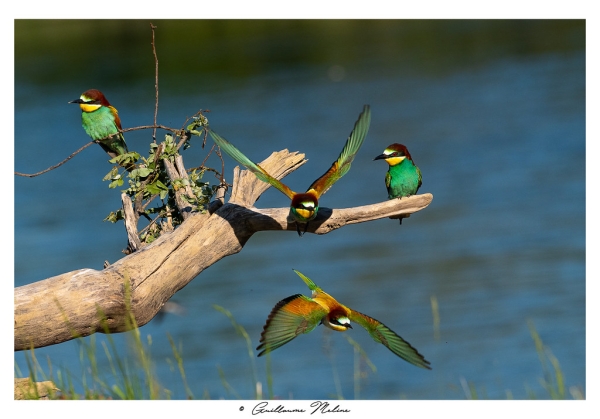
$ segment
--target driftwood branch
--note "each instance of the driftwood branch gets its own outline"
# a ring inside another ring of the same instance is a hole
[[[128,307],[139,327],[151,320],[171,297],[205,269],[225,257],[239,252],[254,233],[266,230],[288,230],[296,236],[296,225],[288,218],[289,208],[256,209],[252,205],[268,186],[250,173],[236,168],[231,200],[225,205],[221,198],[210,204],[208,212],[191,214],[184,223],[171,233],[165,234],[151,244],[125,257],[102,270],[84,269],[66,273],[14,289],[14,343],[16,351],[52,345],[97,332],[123,332],[132,326],[128,319]],[[320,208],[317,218],[309,223],[308,232],[324,234],[347,225],[393,216],[413,213],[427,207],[433,198],[430,193],[360,207],[341,209]],[[273,154],[260,165],[279,179],[305,163],[304,155],[285,150]]]

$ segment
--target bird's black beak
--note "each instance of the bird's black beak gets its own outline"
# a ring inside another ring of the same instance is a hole
[[[77,99],[75,100],[67,102],[70,103],[78,104],[82,103],[82,100],[80,99]]]
[[[377,156],[376,156],[373,160],[385,159],[389,157],[385,154],[381,154]]]
[[[353,329],[354,328],[350,325],[352,324],[347,324],[347,328]]]

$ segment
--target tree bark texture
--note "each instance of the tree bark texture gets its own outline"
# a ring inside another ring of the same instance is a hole
[[[258,209],[253,206],[257,199],[270,185],[261,181],[248,171],[235,167],[231,198],[228,203],[213,201],[206,213],[191,213],[178,228],[102,270],[81,269],[15,288],[14,293],[14,339],[15,351],[42,347],[59,343],[98,332],[122,332],[132,328],[128,313],[134,317],[136,326],[141,326],[150,321],[170,298],[208,267],[225,257],[239,252],[254,233],[267,230],[287,230],[296,236],[296,225],[289,217],[289,207],[281,208]],[[387,217],[413,213],[427,207],[434,197],[430,193],[358,207],[343,209],[320,208],[316,219],[309,223],[307,233],[325,234],[343,226]],[[304,155],[283,150],[274,153],[259,165],[280,180],[306,162]]]

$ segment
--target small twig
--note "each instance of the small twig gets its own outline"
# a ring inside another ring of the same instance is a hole
[[[14,174],[19,176],[30,177],[35,177],[45,173],[54,169],[62,165],[84,149],[95,143],[95,141],[93,141],[85,145],[73,153],[61,162],[42,171],[37,173],[31,174],[26,174],[18,172],[15,171]]]
[[[139,232],[140,235],[147,231],[152,225],[157,224],[157,220],[165,216],[166,212],[162,211],[158,213],[154,219],[150,219],[150,223]]]
[[[201,165],[197,167],[189,169],[186,169],[187,172],[191,172],[195,170],[199,170],[213,172],[217,175],[221,176],[221,173],[215,169]],[[217,178],[218,180],[218,177]]]
[[[209,157],[213,151],[214,149],[215,151],[216,143],[215,145],[214,143],[209,152],[204,159],[201,164],[200,167],[203,167]]]
[[[215,151],[221,160],[222,167],[220,180],[221,184],[224,184],[225,183],[224,176],[224,160],[220,151],[220,148],[217,147],[217,149]],[[215,149],[215,145],[213,145],[213,147],[211,150]],[[207,160],[205,159],[202,164]]]
[[[130,131],[145,129],[161,129],[166,130],[172,132],[176,134],[180,132],[180,130],[178,129],[173,128],[158,124],[153,124],[155,125],[147,125],[129,128],[123,129],[122,132],[124,133]]]
[[[155,62],[155,83],[156,99],[155,103],[154,122],[155,127],[157,123],[158,103],[159,99],[158,76],[158,59],[156,51],[155,40],[155,29],[158,28],[151,23],[150,22],[150,26],[152,31],[152,46]],[[154,128],[153,135],[153,139],[156,143],[156,128]]]
[[[202,147],[203,148],[205,147],[207,138],[208,136],[208,130],[206,129],[205,128],[204,133]],[[211,112],[208,109],[204,111],[207,112]],[[203,110],[199,111],[202,112],[202,111]]]
[[[187,132],[183,132],[183,133],[179,142],[176,147],[177,150],[179,151],[179,150],[188,139],[189,139],[188,134]]]
[[[155,194],[148,198],[148,199],[146,203],[142,205],[141,209],[141,213],[145,214],[145,211],[148,206],[159,194]]]
[[[224,160],[220,151],[220,147],[218,151],[217,150],[217,155],[220,157],[222,166],[221,174],[221,182],[222,184],[225,183],[224,178]]]
[[[167,214],[166,211],[162,211],[158,213],[154,219],[151,219],[149,216],[148,219],[150,222],[147,226],[141,229],[139,234],[141,235],[143,234],[155,224],[158,224],[158,219],[161,218],[162,218]]]

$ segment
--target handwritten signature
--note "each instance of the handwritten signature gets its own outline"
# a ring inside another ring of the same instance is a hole
[[[252,415],[256,415],[264,413],[306,413],[307,409],[297,408],[289,409],[280,404],[275,407],[270,407],[268,402],[264,401],[257,404],[252,410]],[[311,415],[315,413],[339,413],[350,412],[350,410],[341,408],[339,405],[332,407],[329,402],[321,401],[314,401],[309,405],[312,410],[308,410]]]

